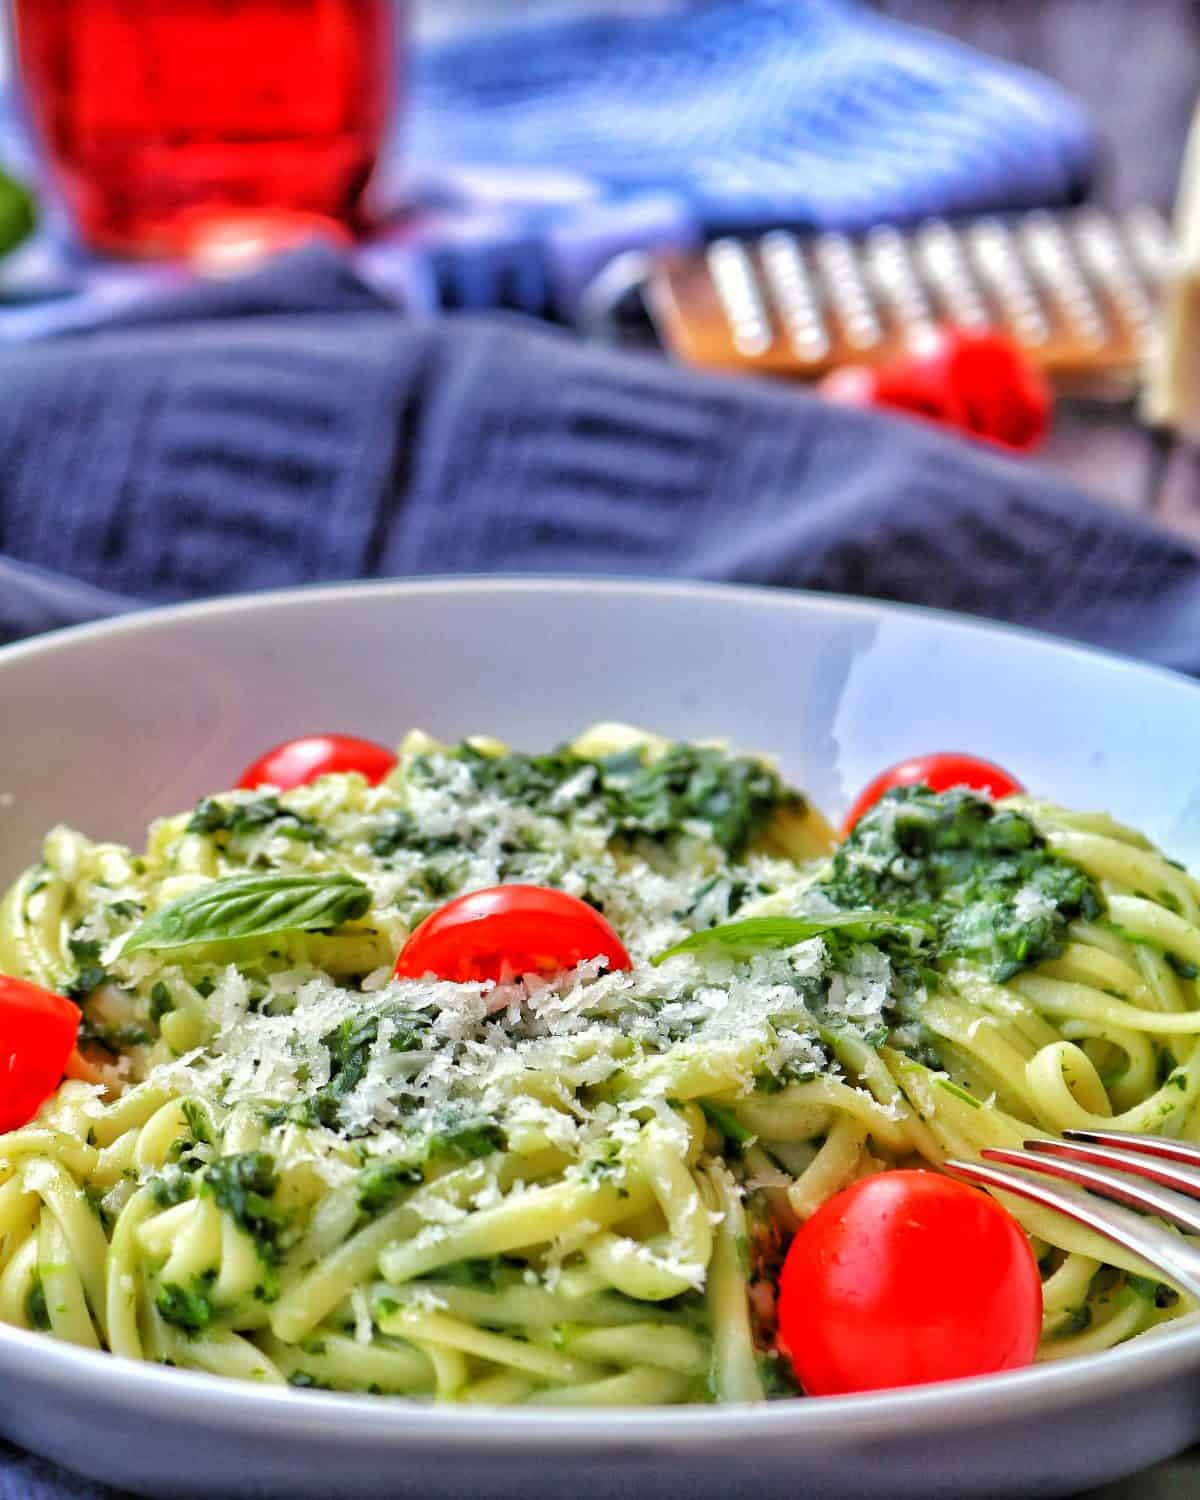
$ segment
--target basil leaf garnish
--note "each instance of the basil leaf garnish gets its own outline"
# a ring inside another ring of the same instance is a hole
[[[133,933],[122,949],[123,956],[139,950],[171,950],[198,944],[262,936],[290,931],[320,931],[363,917],[372,902],[369,887],[351,875],[337,872],[324,874],[256,874],[215,881],[194,890],[148,917]]]
[[[768,917],[748,918],[696,933],[673,947],[653,957],[652,962],[656,966],[673,956],[716,948],[735,958],[747,957],[766,950],[787,948],[805,940],[833,931],[842,932],[854,940],[871,941],[879,937],[916,930],[932,937],[936,935],[932,924],[910,917],[899,917],[867,910],[860,910],[813,918]]]

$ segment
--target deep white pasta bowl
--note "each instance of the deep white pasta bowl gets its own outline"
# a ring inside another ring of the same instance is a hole
[[[149,820],[226,784],[266,744],[328,728],[389,741],[416,724],[445,739],[485,731],[527,748],[550,745],[596,719],[624,719],[681,738],[722,738],[777,754],[787,775],[834,815],[879,768],[915,751],[968,749],[1008,766],[1030,789],[1079,807],[1105,807],[1187,862],[1200,861],[1200,686],[1168,673],[1021,632],[901,607],[748,589],[581,580],[453,580],[300,590],[143,614],[0,651],[0,886],[36,857],[42,833],[60,820],[96,836],[137,841]],[[94,1478],[149,1496],[521,1496],[707,1496],[936,1497],[1061,1495],[1131,1473],[1200,1438],[1200,1320],[1187,1318],[1110,1352],[995,1377],[874,1395],[744,1407],[593,1411],[421,1407],[398,1400],[262,1388],[115,1360],[0,1326],[0,1435]]]

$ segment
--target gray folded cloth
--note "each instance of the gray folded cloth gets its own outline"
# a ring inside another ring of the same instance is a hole
[[[0,641],[150,603],[307,582],[459,572],[555,572],[699,578],[821,589],[944,607],[1040,628],[1200,673],[1200,554],[1140,517],[1103,506],[1034,464],[911,420],[834,408],[791,387],[693,374],[650,356],[602,351],[514,318],[405,321],[374,297],[330,251],[292,256],[259,277],[186,295],[157,313],[177,320],[0,352]]]

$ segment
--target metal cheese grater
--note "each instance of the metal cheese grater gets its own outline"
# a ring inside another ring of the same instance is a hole
[[[1154,334],[1158,304],[1168,270],[1172,234],[1164,217],[1148,207],[1117,215],[1088,209],[952,222],[933,219],[907,232],[883,225],[858,238],[832,232],[809,237],[778,230],[754,240],[723,238],[693,254],[650,262],[641,287],[644,302],[664,344],[681,359],[701,367],[813,378],[841,364],[878,362],[901,354],[936,323],[1006,329],[1062,390],[1091,396],[1129,398]]]

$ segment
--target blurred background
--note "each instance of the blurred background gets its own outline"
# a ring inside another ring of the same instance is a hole
[[[395,11],[396,78],[412,77],[414,94],[360,77],[354,85],[363,113],[349,127],[360,132],[365,174],[376,136],[391,136],[373,191],[373,211],[393,219],[392,240],[407,240],[403,253],[375,255],[371,270],[408,306],[514,304],[526,311],[573,322],[594,338],[654,343],[694,362],[754,369],[777,361],[706,347],[726,339],[704,320],[723,321],[702,281],[712,264],[673,279],[659,268],[629,265],[586,299],[585,291],[624,250],[674,251],[697,237],[716,238],[722,208],[753,237],[769,229],[773,206],[780,227],[862,229],[875,218],[911,227],[934,212],[952,218],[973,206],[970,193],[934,164],[925,192],[907,160],[900,189],[877,194],[877,206],[819,183],[811,198],[798,204],[791,184],[767,185],[749,212],[736,194],[681,229],[679,205],[662,201],[678,190],[679,164],[663,146],[661,123],[645,123],[651,160],[639,207],[605,213],[575,211],[595,195],[580,183],[595,156],[621,149],[621,135],[608,139],[595,118],[597,98],[571,78],[587,43],[554,32],[555,23],[617,15],[644,22],[723,8],[681,0],[505,0],[418,0],[411,6],[355,5],[361,48],[384,47],[378,11]],[[986,58],[1018,64],[1064,86],[1060,98],[1019,97],[1028,79],[988,68],[983,75],[1002,103],[1006,87],[1019,116],[1007,160],[1002,148],[980,166],[984,189],[976,195],[980,209],[1058,207],[1078,200],[1114,212],[1156,210],[1160,221],[1142,215],[1143,247],[1150,262],[1164,250],[1161,235],[1176,196],[1186,135],[1200,77],[1200,7],[1189,0],[873,0],[865,8],[977,48],[972,67]],[[85,268],[65,248],[74,239],[60,191],[73,173],[75,222],[94,212],[79,205],[79,176],[129,169],[114,158],[71,164],[66,140],[97,139],[104,105],[95,79],[88,99],[76,71],[69,86],[53,55],[74,26],[98,25],[107,0],[85,6],[50,0],[18,0],[27,35],[25,105],[18,105],[13,48],[3,48],[9,106],[0,119],[0,163],[36,191],[44,231],[0,272],[0,338],[16,341],[98,321],[129,298],[162,289],[156,278]],[[1155,460],[1129,418],[1134,381],[1110,380],[1098,399],[1096,379],[1059,380],[1069,396],[1046,435],[1042,458],[1118,506],[1137,507],[1153,493],[1160,515],[1184,533],[1200,534],[1200,507],[1191,504],[1198,474],[1189,450],[1175,453],[1169,466]],[[512,266],[473,273],[462,246],[482,242],[502,259],[515,241],[539,234],[556,199],[559,241],[572,241],[553,273],[571,282],[558,307],[526,288],[471,288],[472,275],[529,282],[545,272],[540,263],[530,274]],[[797,1],[792,19],[794,47],[817,46],[823,63],[811,76],[777,67],[765,81],[786,109],[795,108],[787,90],[817,90],[823,108],[840,114],[878,87],[875,77],[830,82],[828,62],[838,52],[820,32],[826,7]],[[613,59],[612,49],[643,47],[645,66],[667,67],[678,91],[706,96],[703,60],[683,69],[670,56],[671,36],[598,33],[598,79],[613,80],[613,113],[627,112],[634,88],[630,72]],[[268,242],[285,249],[313,234],[339,239],[336,222],[215,227],[199,254],[207,272],[243,269]],[[688,123],[678,149],[718,156],[722,118],[759,152],[753,166],[761,173],[769,158],[778,177],[781,134],[714,95],[709,100],[717,125],[708,133]],[[489,51],[486,39],[528,26],[534,54],[546,26],[554,37],[538,77],[513,71],[511,47],[502,40]],[[919,95],[922,67],[929,93],[946,92],[946,56],[935,49],[921,59],[919,44],[905,83],[918,109],[934,107]],[[868,187],[870,163],[861,138],[838,123],[830,129],[848,175],[858,172]],[[1087,348],[1096,331],[1077,321],[1071,359],[1128,366],[1132,348]],[[103,239],[104,210],[83,232],[104,251],[176,254],[184,248],[146,235],[140,247]],[[705,30],[705,44],[734,53],[744,41],[729,14]],[[549,138],[569,115],[564,106],[574,86],[585,120],[570,140]],[[130,93],[119,60],[106,59],[104,87],[128,104]],[[1030,278],[1054,274],[1055,245],[1048,240],[1034,249]],[[894,294],[887,275],[909,274],[909,264],[871,279],[872,265],[860,267],[878,302]],[[750,46],[771,7],[748,0],[743,30]],[[502,125],[493,149],[480,154],[480,126],[487,135],[491,105]],[[994,313],[1011,290],[985,276],[983,291]],[[874,361],[897,351],[891,347],[834,350],[838,364],[866,351]],[[444,284],[431,292],[427,262],[457,259],[460,267],[438,271]],[[712,70],[726,88],[738,62],[715,57]],[[466,101],[469,105],[467,125],[448,140],[445,128]],[[1002,112],[984,113],[971,125],[1003,132]],[[1094,281],[1105,247],[1097,241],[1082,277]],[[1060,308],[1079,288],[1063,280],[1051,290]],[[876,64],[855,35],[859,71],[867,75]],[[116,31],[93,38],[92,48],[120,48]],[[169,63],[171,89],[182,89],[179,54]],[[700,190],[712,193],[719,163],[710,162]],[[433,247],[423,266],[408,249],[417,241]],[[1071,163],[1036,164],[1037,153],[1075,157]],[[1151,264],[1150,295],[1157,298],[1161,265]],[[82,111],[74,121],[64,119],[67,95]],[[1044,109],[1040,142],[1029,109]],[[937,119],[937,151],[946,147],[944,119]],[[1033,156],[1022,166],[1013,158],[1031,143]],[[145,48],[170,43],[145,31]],[[337,6],[319,6],[328,27]],[[831,126],[815,117],[804,123],[819,131]],[[483,72],[490,63],[498,70],[490,86]],[[142,6],[144,28],[156,6]],[[1047,352],[1025,342],[1036,361]],[[213,77],[189,63],[193,78]],[[43,147],[30,146],[39,126]],[[171,175],[164,156],[155,168]],[[853,379],[842,388],[854,400]],[[770,282],[771,266],[757,272]],[[817,301],[831,290],[817,286]]]
[[[1184,160],[1200,79],[1200,6],[1193,0],[307,0],[9,0],[0,111],[0,565],[38,602],[0,625],[7,637],[144,602],[328,578],[503,569],[701,576],[873,594],[1015,619],[1200,671],[1191,587],[1200,584],[1200,335],[1200,145]]]
[[[1117,211],[1150,204],[1169,216],[1176,198],[1188,129],[1200,94],[1200,5],[1194,0],[869,0],[871,8],[898,20],[937,30],[990,54],[1039,71],[1061,83],[1092,113],[1098,135],[1095,171],[1087,198]],[[1097,494],[1121,506],[1137,506],[1147,498],[1147,453],[1128,423],[1126,410],[1082,400],[1061,411],[1041,455]],[[1185,533],[1200,537],[1200,461],[1186,449],[1173,459],[1156,500],[1162,518]],[[419,26],[432,37],[499,20],[494,0],[428,0],[417,6]],[[585,0],[511,0],[503,9],[507,15],[579,14]],[[669,7],[671,0],[625,0],[596,10],[642,12]]]

